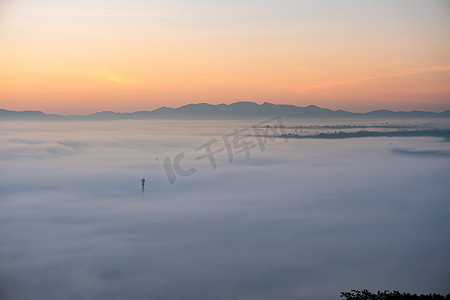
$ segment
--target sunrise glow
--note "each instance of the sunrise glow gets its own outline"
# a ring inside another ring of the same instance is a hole
[[[133,111],[203,102],[214,103],[230,103],[244,100],[292,104],[303,106],[313,104],[328,108],[361,111],[384,108],[398,110],[421,110],[440,111],[450,108],[450,8],[448,1],[319,1],[243,1],[108,1],[104,0],[56,1],[6,0],[0,6],[0,108],[15,110],[39,110],[51,113],[90,113],[103,110]]]

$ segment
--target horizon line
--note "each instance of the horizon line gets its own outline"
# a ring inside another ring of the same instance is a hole
[[[421,110],[392,110],[383,108],[371,110],[363,112],[355,112],[347,110],[341,109],[331,109],[312,104],[305,106],[301,106],[293,104],[275,103],[270,102],[266,101],[259,103],[254,101],[250,101],[242,100],[243,101],[238,101],[227,104],[225,103],[213,104],[206,102],[189,103],[175,107],[162,106],[152,109],[146,109],[131,111],[120,112],[111,110],[103,110],[85,114],[68,114],[52,113],[48,113],[42,110],[13,110],[2,108],[0,110],[14,112],[40,112],[46,115],[71,116],[89,116],[94,114],[103,113],[126,114],[131,114],[139,112],[153,112],[159,109],[165,108],[170,109],[178,109],[186,106],[193,105],[201,105],[203,104],[213,106],[220,106],[222,105],[229,106],[241,103],[248,103],[255,104],[259,106],[266,104],[270,104],[276,106],[292,106],[300,108],[316,107],[322,109],[334,111],[342,111],[351,113],[356,114],[364,114],[378,111],[401,112],[415,112],[438,113],[442,113],[450,110],[450,107],[441,111]]]

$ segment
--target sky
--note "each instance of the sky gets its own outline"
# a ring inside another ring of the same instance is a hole
[[[127,112],[157,108],[162,106],[175,107],[191,103],[207,102],[215,104],[241,101],[270,102],[305,106],[313,104],[323,107],[361,112],[377,109],[442,111],[450,108],[450,6],[447,0],[401,0],[395,1],[341,0],[310,1],[300,0],[248,0],[242,1],[188,0],[0,0],[0,108],[15,110],[39,110],[49,113],[91,113],[104,110]]]
[[[391,290],[414,293],[450,293],[449,229],[449,209],[450,143],[437,138],[369,138],[337,140],[297,139],[268,141],[264,152],[258,147],[251,148],[249,158],[237,150],[232,164],[224,151],[215,155],[217,166],[213,171],[207,158],[195,160],[202,153],[195,150],[213,138],[220,140],[222,135],[253,124],[239,121],[174,121],[148,121],[56,122],[3,122],[0,143],[0,299],[109,299],[340,299],[340,292],[354,289]],[[171,186],[162,165],[163,157],[173,158],[180,152],[187,154],[180,164],[184,169],[195,168],[196,172],[190,176],[177,178]],[[146,190],[142,195],[140,183],[142,177],[146,178]],[[256,143],[254,136],[243,141]],[[225,147],[221,141],[215,147]]]

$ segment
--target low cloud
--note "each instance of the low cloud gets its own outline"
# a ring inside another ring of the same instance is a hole
[[[450,148],[446,144],[442,145],[441,144],[439,148],[427,148],[422,146],[416,147],[401,146],[391,143],[391,149],[394,153],[407,155],[418,156],[450,156]]]
[[[263,153],[254,147],[248,159],[242,152],[231,164],[225,153],[218,155],[216,170],[212,170],[208,160],[196,160],[192,152],[210,138],[204,132],[219,138],[233,122],[213,122],[194,128],[170,127],[161,122],[131,122],[92,123],[91,134],[84,132],[77,123],[65,123],[72,131],[50,133],[43,128],[33,128],[33,132],[6,130],[0,138],[0,295],[7,299],[329,299],[338,298],[340,291],[365,288],[373,290],[397,289],[415,293],[448,293],[448,229],[450,163],[446,155],[425,155],[420,159],[413,155],[400,155],[396,150],[386,151],[386,142],[393,141],[387,149],[448,150],[449,144],[433,138],[386,138],[335,140],[291,140],[286,144],[280,140],[269,144]],[[185,165],[199,170],[190,177],[180,178],[170,186],[161,163],[164,156],[171,156],[183,151],[187,153]],[[140,181],[144,176],[147,190],[142,195]],[[150,132],[166,132],[169,139]]]

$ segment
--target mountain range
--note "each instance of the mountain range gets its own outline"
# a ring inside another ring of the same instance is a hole
[[[274,104],[266,102],[262,104],[258,104],[253,102],[237,102],[232,104],[223,104],[215,105],[204,103],[194,104],[190,104],[176,108],[163,107],[150,111],[145,110],[128,113],[118,113],[110,111],[104,111],[86,115],[68,115],[46,114],[40,111],[13,111],[0,109],[0,120],[117,120],[162,119],[202,119],[207,120],[224,119],[253,119],[270,118],[276,116],[280,116],[284,118],[323,118],[346,119],[355,119],[359,118],[368,119],[387,119],[410,118],[450,118],[450,109],[442,112],[412,111],[401,111],[377,110],[365,113],[355,113],[342,110],[332,110],[312,105],[305,107],[301,107],[293,105]]]

